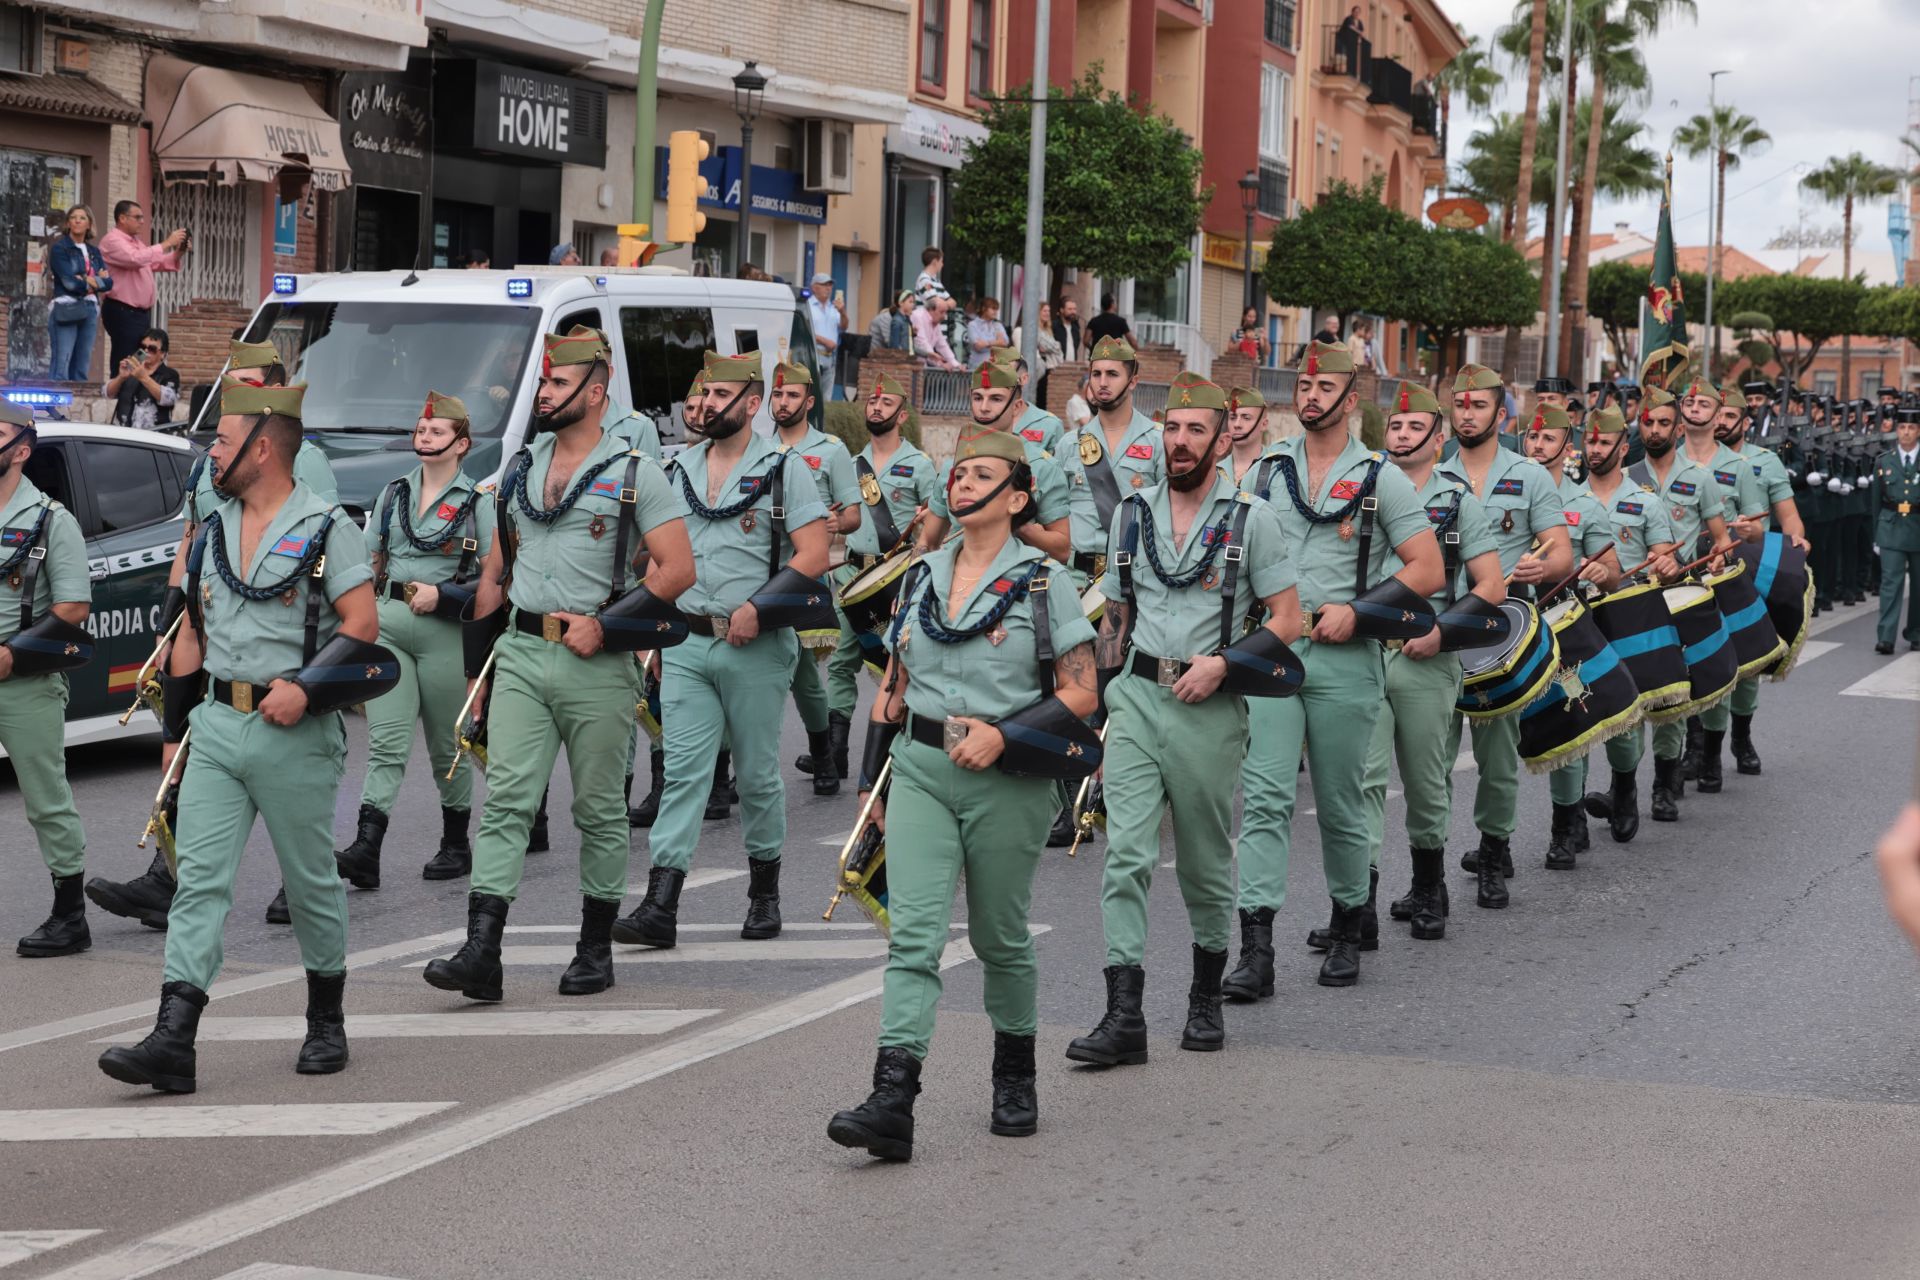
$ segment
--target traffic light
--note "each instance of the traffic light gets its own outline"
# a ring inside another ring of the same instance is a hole
[[[671,132],[669,139],[667,202],[667,236],[669,241],[681,244],[693,243],[706,223],[706,216],[697,209],[698,201],[707,191],[707,183],[699,173],[699,164],[708,157],[709,147],[695,130]]]

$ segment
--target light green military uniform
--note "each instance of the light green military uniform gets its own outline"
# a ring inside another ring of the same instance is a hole
[[[690,635],[684,643],[663,652],[662,692],[665,780],[658,816],[650,835],[651,865],[686,871],[696,847],[723,731],[731,743],[748,857],[763,861],[778,861],[785,839],[784,787],[778,762],[780,727],[798,653],[791,628],[763,629],[754,640],[737,648],[718,636]],[[690,512],[687,522],[698,579],[675,603],[684,613],[711,619],[727,619],[771,578],[770,558],[784,566],[792,557],[791,531],[827,518],[812,472],[799,455],[754,433],[720,490],[716,505],[705,504],[711,443],[699,442],[672,461],[669,476]],[[787,517],[777,529],[772,521],[772,476],[780,469]]]
[[[1920,463],[1906,464],[1897,446],[1877,458],[1870,488],[1875,518],[1875,543],[1879,548],[1881,564],[1877,641],[1892,646],[1898,626],[1903,587],[1909,592],[1905,637],[1912,643],[1920,643]]]
[[[1037,444],[1049,452],[1058,454],[1060,441],[1065,429],[1060,419],[1055,415],[1038,406],[1028,404],[1014,423],[1013,432],[1027,442]]]
[[[898,535],[904,535],[919,506],[933,503],[939,487],[938,469],[932,459],[901,435],[893,453],[882,463],[870,442],[858,459],[873,471],[874,485],[860,486],[863,511],[861,523],[845,536],[848,559],[836,579],[836,588],[842,589],[892,547],[883,548],[874,512],[883,502]],[[843,612],[840,640],[828,663],[828,712],[852,716],[857,700],[857,678],[863,664],[862,650]]]
[[[378,603],[381,643],[399,659],[400,681],[394,689],[367,704],[369,756],[361,803],[390,815],[411,751],[415,722],[421,725],[442,807],[470,812],[472,796],[472,761],[464,754],[454,766],[456,721],[467,691],[460,621],[431,614],[416,614],[405,600],[392,598],[391,590],[413,584],[435,586],[454,578],[464,563],[469,590],[491,548],[497,512],[491,485],[479,492],[476,481],[461,470],[439,494],[423,495],[424,467],[418,467],[383,491],[370,514],[367,528],[375,534],[375,552],[382,555],[385,584]]]
[[[653,419],[630,410],[620,410],[617,415],[610,410],[602,420],[603,430],[624,440],[630,448],[635,449],[657,462],[662,461],[663,451],[657,426]]]
[[[86,841],[65,771],[64,719],[69,697],[68,678],[62,671],[12,677],[0,682],[0,741],[14,770],[24,810],[48,870],[56,877],[79,875],[83,870]],[[21,474],[12,497],[0,511],[0,644],[19,633],[28,556],[37,550],[44,553],[32,586],[31,619],[37,623],[57,603],[91,603],[91,588],[86,544],[75,517]],[[19,425],[0,422],[0,434],[18,436]]]
[[[1375,841],[1365,789],[1367,759],[1386,688],[1382,647],[1376,640],[1356,639],[1341,645],[1317,644],[1305,635],[1292,647],[1306,666],[1306,679],[1297,697],[1254,699],[1250,711],[1250,743],[1243,767],[1243,814],[1238,849],[1240,880],[1237,907],[1248,911],[1284,905],[1300,759],[1304,748],[1310,763],[1325,873],[1331,898],[1345,907],[1360,906],[1368,898]],[[1277,442],[1266,457],[1292,460],[1301,493],[1294,499],[1278,466],[1270,469],[1271,501],[1282,525],[1304,612],[1353,600],[1359,545],[1339,537],[1339,519],[1316,523],[1302,513],[1301,503],[1322,517],[1353,507],[1351,519],[1357,531],[1362,490],[1368,474],[1377,468],[1375,525],[1366,568],[1369,587],[1386,578],[1395,547],[1431,527],[1413,485],[1383,457],[1351,438],[1328,471],[1318,498],[1309,502],[1305,436]]]
[[[965,878],[968,941],[983,966],[984,1007],[997,1033],[1031,1036],[1037,1031],[1037,969],[1028,918],[1031,889],[1056,801],[1054,781],[958,767],[941,748],[921,743],[904,732],[894,740],[886,812],[888,903],[891,933],[883,993],[880,1047],[901,1047],[923,1060],[931,1040],[957,879]],[[1066,570],[1010,535],[955,619],[946,615],[958,543],[932,552],[913,573],[889,639],[907,678],[905,701],[911,715],[939,720],[960,715],[994,722],[1040,701],[1033,610],[1045,606],[1055,657],[1093,641],[1094,635],[1067,583]],[[1044,602],[1023,592],[992,627],[981,626],[996,604],[995,582],[1023,583],[1044,563],[1051,574]],[[921,624],[923,600],[952,642],[941,642]]]
[[[293,478],[323,500],[330,503],[338,501],[336,481],[325,453],[310,440],[303,439],[294,460]],[[213,468],[208,455],[203,454],[196,461],[192,471],[187,513],[188,525],[196,527],[225,501],[213,486]]]
[[[1444,849],[1451,820],[1452,725],[1462,685],[1462,664],[1458,652],[1441,652],[1424,659],[1410,658],[1395,648],[1385,656],[1385,702],[1374,725],[1366,763],[1364,790],[1376,866],[1384,839],[1384,813],[1391,761],[1397,758],[1403,787],[1409,846],[1418,849]],[[1454,563],[1453,600],[1456,604],[1471,586],[1465,565],[1476,557],[1497,550],[1485,512],[1463,475],[1436,465],[1416,495],[1442,546],[1443,555]],[[1448,591],[1429,598],[1437,614],[1448,608]],[[1385,569],[1396,573],[1405,565],[1391,553]]]
[[[1666,504],[1654,491],[1623,470],[1619,485],[1604,504],[1622,571],[1635,568],[1650,556],[1652,547],[1674,542],[1674,538]],[[1634,773],[1644,752],[1645,740],[1643,724],[1608,739],[1605,748],[1610,768],[1619,773]]]
[[[571,815],[580,836],[580,885],[583,895],[617,903],[626,892],[629,840],[622,778],[642,681],[632,653],[603,651],[581,659],[558,641],[523,632],[512,617],[497,644],[489,714],[489,788],[474,847],[470,891],[513,900],[524,867],[527,837],[562,744],[566,747],[573,792]],[[618,525],[628,466],[635,463],[632,558],[642,550],[645,534],[685,514],[659,465],[619,437],[606,433],[567,482],[567,494],[579,496],[554,519],[544,523],[527,516],[523,500],[540,511],[557,438],[543,432],[527,446],[524,473],[509,469],[508,523],[499,533],[512,538],[511,578],[504,607],[539,615],[566,612],[594,615],[606,601],[612,584]]]
[[[298,482],[263,531],[249,566],[241,557],[242,504],[234,498],[208,514],[220,517],[204,529],[199,579],[203,668],[211,679],[252,684],[253,711],[245,712],[209,697],[190,713],[191,748],[180,787],[177,880],[165,946],[165,979],[208,989],[222,967],[224,923],[231,907],[234,878],[256,815],[264,819],[279,865],[303,965],[310,972],[331,976],[345,971],[347,924],[345,895],[333,857],[333,826],[338,787],[346,764],[346,736],[341,714],[306,715],[292,726],[271,725],[257,710],[272,680],[293,675],[302,667],[307,593],[322,591],[317,648],[324,648],[340,625],[332,602],[373,577],[362,532],[345,511]],[[251,588],[283,587],[281,592],[256,602],[234,591],[218,568],[220,554],[238,579]],[[323,577],[317,584],[303,565],[325,525]]]
[[[1606,507],[1583,483],[1566,478],[1564,472],[1556,487],[1562,503],[1577,568],[1587,559],[1598,556],[1616,542]],[[1549,786],[1552,803],[1565,806],[1579,805],[1584,797],[1588,772],[1587,756],[1583,755],[1576,760],[1549,773]],[[1621,569],[1632,567],[1633,562],[1622,562]]]
[[[1112,511],[1102,518],[1093,481],[1103,469],[1115,479],[1116,503],[1166,478],[1160,426],[1135,407],[1117,448],[1110,449],[1098,415],[1070,437],[1064,437],[1059,459],[1068,484],[1071,513],[1070,528],[1077,583],[1084,590],[1092,576],[1083,557],[1100,557],[1107,553],[1110,529],[1116,520]]]
[[[1033,494],[1037,512],[1037,524],[1048,525],[1070,516],[1068,485],[1060,461],[1034,443],[1021,440],[1033,477]],[[951,525],[952,518],[947,499],[953,463],[949,461],[941,466],[938,479],[930,499],[929,514]]]
[[[1108,718],[1103,784],[1107,807],[1108,850],[1102,889],[1102,914],[1108,966],[1140,966],[1146,954],[1148,892],[1161,853],[1161,818],[1171,806],[1177,876],[1196,945],[1210,952],[1227,949],[1233,915],[1231,814],[1238,773],[1223,766],[1246,748],[1249,699],[1222,690],[1191,706],[1176,699],[1170,687],[1135,673],[1130,665],[1134,653],[1183,663],[1220,650],[1223,608],[1236,639],[1249,612],[1297,584],[1278,515],[1272,506],[1217,473],[1181,543],[1175,541],[1169,486],[1163,481],[1140,491],[1131,564],[1130,653],[1105,693]],[[1124,539],[1128,496],[1115,513],[1107,548],[1108,561],[1129,547]],[[1243,551],[1230,602],[1223,599],[1227,566],[1223,552],[1237,544]],[[1101,591],[1113,603],[1126,599],[1119,572],[1108,572]]]
[[[823,507],[861,509],[863,505],[852,458],[842,441],[810,426],[800,441],[787,446],[807,467]],[[820,733],[828,727],[829,699],[820,675],[820,656],[812,649],[800,645],[791,683],[791,692],[805,729],[810,733]],[[863,511],[862,526],[867,522]]]
[[[1771,506],[1767,486],[1753,462],[1744,455],[1721,443],[1707,467],[1719,487],[1725,518],[1730,525],[1736,516],[1770,518]],[[1748,678],[1738,682],[1732,695],[1700,713],[1702,728],[1711,731],[1727,730],[1734,714],[1751,715],[1758,702],[1758,678]]]
[[[1720,488],[1710,471],[1686,457],[1678,445],[1668,458],[1673,459],[1665,480],[1661,480],[1651,458],[1629,468],[1629,476],[1655,491],[1665,509],[1671,533],[1676,544],[1675,557],[1682,565],[1697,557],[1694,549],[1709,519],[1725,514]],[[1656,725],[1651,733],[1656,760],[1678,759],[1685,749],[1686,721],[1682,719]]]

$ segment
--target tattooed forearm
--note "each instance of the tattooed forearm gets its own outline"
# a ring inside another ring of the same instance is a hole
[[[1123,602],[1109,601],[1105,607],[1095,649],[1095,662],[1100,669],[1118,668],[1122,660],[1128,617],[1128,606]]]
[[[1087,642],[1076,646],[1058,657],[1056,661],[1056,683],[1076,687],[1089,692],[1097,691],[1097,683],[1092,642]]]

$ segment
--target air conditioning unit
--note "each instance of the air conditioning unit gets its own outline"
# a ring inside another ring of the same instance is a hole
[[[825,119],[807,119],[803,124],[802,171],[804,188],[810,191],[834,194],[846,194],[852,190],[853,147],[853,126],[849,122]]]

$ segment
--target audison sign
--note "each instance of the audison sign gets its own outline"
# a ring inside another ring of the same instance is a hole
[[[600,166],[605,162],[606,87],[585,80],[482,60],[466,63],[442,64],[439,97],[453,117],[451,133],[474,150],[556,162]]]

